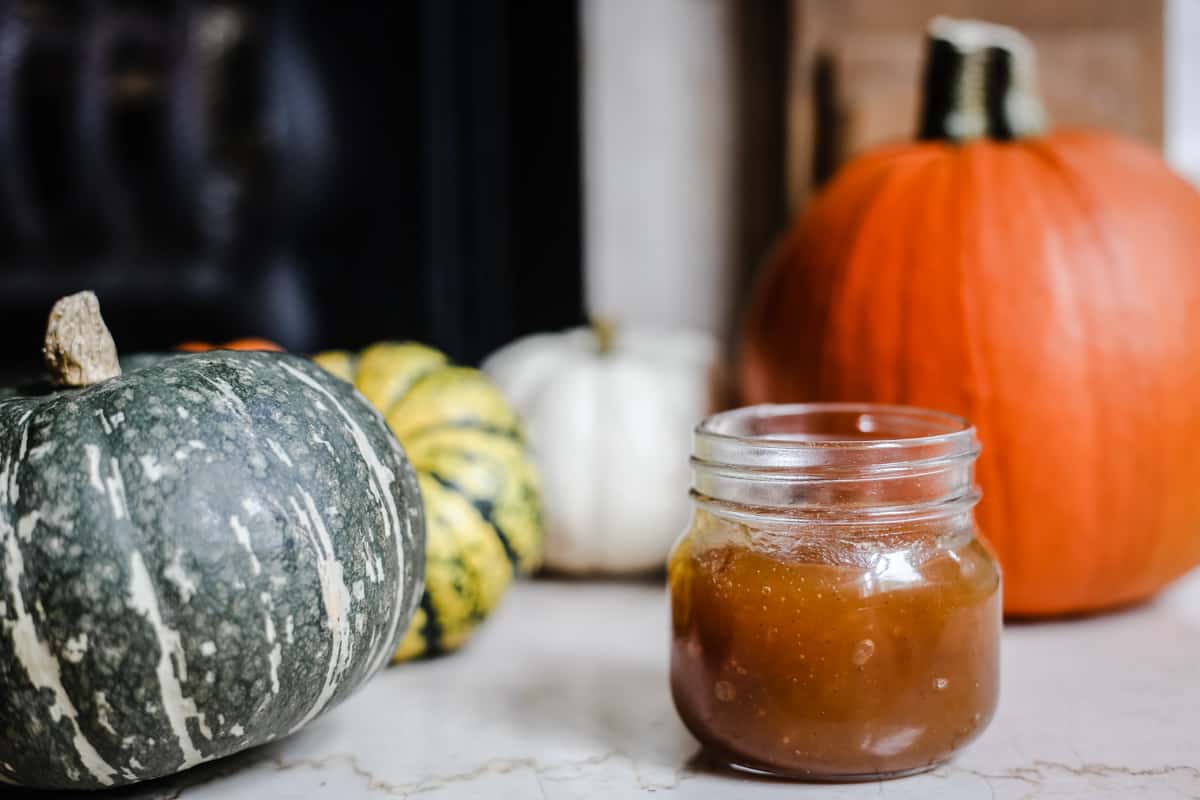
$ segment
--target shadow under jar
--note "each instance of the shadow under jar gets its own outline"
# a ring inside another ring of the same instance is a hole
[[[979,498],[972,467],[979,450],[973,427],[960,417],[916,408],[859,404],[758,405],[714,415],[696,428],[693,453],[693,521],[672,552],[669,568],[672,619],[671,688],[681,718],[713,759],[733,767],[783,777],[832,781],[901,776],[935,767],[981,733],[997,706],[1001,601],[1000,574],[991,553],[978,538],[972,511]]]

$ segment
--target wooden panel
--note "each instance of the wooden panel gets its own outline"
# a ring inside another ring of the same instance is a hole
[[[849,156],[882,142],[910,137],[915,127],[927,21],[938,14],[981,19],[1012,25],[1029,35],[1038,51],[1041,93],[1052,125],[1088,125],[1113,129],[1161,146],[1163,132],[1162,1],[1128,2],[1121,0],[1059,0],[1053,3],[1030,0],[909,0],[887,3],[874,0],[794,0],[789,75],[788,142],[789,199],[794,209]]]

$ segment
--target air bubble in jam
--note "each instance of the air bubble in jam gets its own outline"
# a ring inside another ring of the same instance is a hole
[[[729,681],[717,681],[714,685],[714,694],[717,699],[722,702],[732,702],[736,697],[736,689]]]
[[[940,691],[946,689],[948,685],[948,679],[941,677],[935,679],[934,684],[934,688]]]
[[[852,658],[854,664],[860,667],[866,664],[871,658],[875,650],[875,645],[873,639],[867,638],[859,641],[854,650]]]

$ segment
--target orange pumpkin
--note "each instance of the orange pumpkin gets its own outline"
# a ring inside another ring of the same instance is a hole
[[[1094,610],[1144,599],[1200,561],[1200,197],[1148,147],[1114,135],[1081,129],[1043,134],[1032,84],[1032,52],[1016,32],[994,26],[938,20],[932,27],[921,140],[884,148],[855,159],[819,194],[769,259],[750,302],[738,367],[742,401],[859,400],[912,404],[957,412],[975,421],[985,450],[977,468],[984,495],[978,516],[1005,569],[1005,610],[1014,615],[1043,615]]]
[[[215,350],[253,351],[264,351],[283,352],[284,348],[272,341],[261,338],[248,337],[233,340],[220,344],[214,344],[198,341],[189,341],[178,344],[175,349],[184,352],[205,352]]]

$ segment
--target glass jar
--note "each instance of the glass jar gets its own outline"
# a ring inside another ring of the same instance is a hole
[[[672,551],[669,568],[672,619],[671,688],[681,718],[713,759],[733,767],[779,776],[819,780],[858,780],[909,774],[934,767],[979,735],[991,719],[997,702],[1001,602],[1000,573],[990,552],[977,536],[972,510],[979,498],[972,465],[980,449],[972,426],[960,417],[916,408],[859,404],[760,405],[714,415],[696,428],[693,452],[693,522]]]

